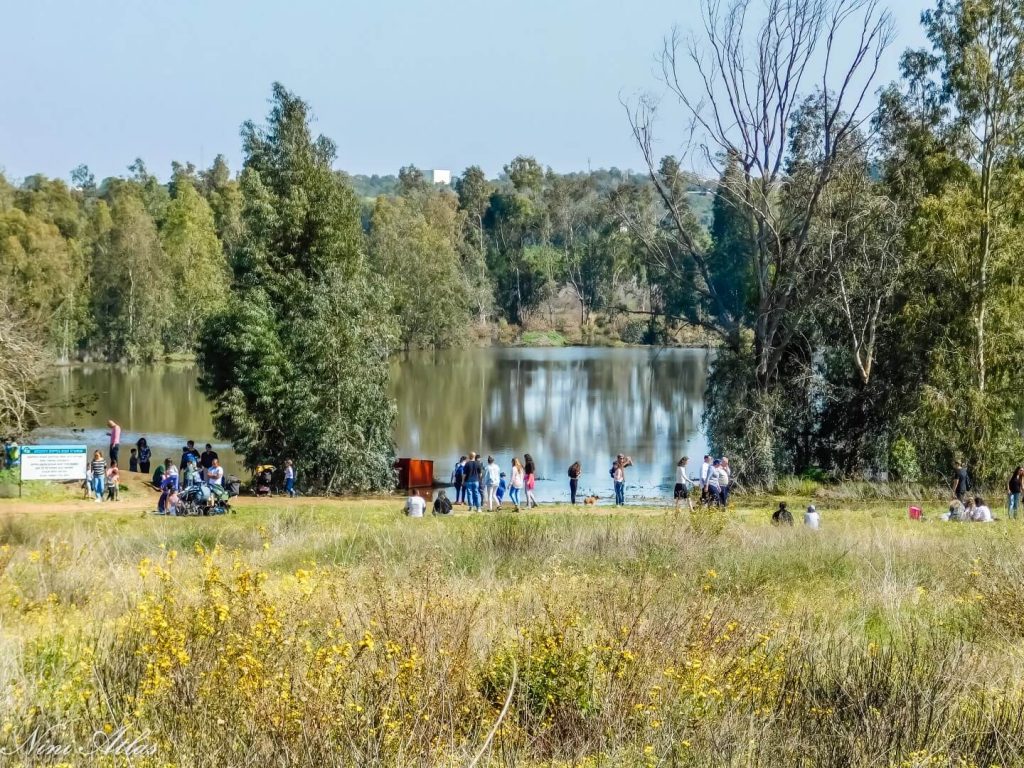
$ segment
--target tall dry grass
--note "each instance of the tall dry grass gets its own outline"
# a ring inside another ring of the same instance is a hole
[[[4,518],[0,525],[0,693],[3,697],[2,744],[10,764],[33,764],[17,747],[34,731],[62,744],[86,745],[98,730],[143,735],[157,754],[133,760],[139,766],[638,766],[979,766],[1024,764],[1020,648],[1024,624],[1024,582],[1019,565],[1023,537],[1016,527],[907,523],[899,510],[877,507],[824,509],[822,532],[768,527],[768,509],[744,509],[727,517],[682,516],[642,510],[610,516],[554,513],[406,520],[385,504],[352,502],[337,508],[249,508],[233,519],[181,520],[105,516]],[[75,766],[125,764],[92,754],[76,756]]]

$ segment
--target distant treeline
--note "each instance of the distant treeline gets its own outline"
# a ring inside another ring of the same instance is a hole
[[[247,204],[239,180],[219,155],[208,169],[173,162],[169,182],[161,182],[140,158],[131,164],[126,175],[97,181],[85,165],[75,168],[68,181],[33,174],[15,186],[0,175],[0,271],[8,304],[40,331],[46,346],[61,360],[88,359],[134,362],[193,351],[205,318],[222,307],[230,287],[229,267],[242,232],[242,209]],[[391,282],[405,346],[443,346],[462,342],[467,322],[505,319],[518,325],[526,321],[544,299],[569,286],[579,302],[581,323],[588,323],[594,310],[610,308],[618,287],[640,288],[644,296],[657,294],[656,276],[632,247],[615,208],[616,196],[628,188],[654,199],[648,178],[616,169],[558,175],[529,157],[516,157],[494,181],[476,167],[467,168],[451,188],[426,184],[420,171],[410,166],[389,177],[339,174],[361,200],[365,250]],[[705,224],[709,224],[710,199],[701,181],[686,179],[696,201],[703,201]]]

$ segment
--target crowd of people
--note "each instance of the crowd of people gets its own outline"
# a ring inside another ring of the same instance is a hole
[[[202,452],[197,449],[194,441],[190,440],[182,447],[180,460],[177,464],[172,458],[167,458],[152,468],[152,450],[145,436],[140,436],[130,450],[127,469],[130,473],[148,475],[154,488],[162,491],[157,508],[157,514],[174,514],[178,503],[178,491],[193,485],[224,486],[226,477],[219,455],[208,442]],[[121,477],[119,463],[122,438],[122,427],[115,421],[109,419],[107,436],[109,440],[107,456],[100,450],[95,450],[87,466],[86,484],[98,503],[104,500],[117,500]]]
[[[449,498],[446,491],[440,491],[433,505],[433,514],[451,514],[456,506],[464,506],[473,512],[501,510],[506,497],[517,513],[524,504],[527,509],[538,506],[534,492],[537,480],[537,464],[529,453],[513,457],[506,473],[493,456],[484,457],[474,451],[460,457],[451,473],[450,484],[454,489],[454,499]],[[705,454],[699,478],[691,478],[688,469],[689,460],[685,456],[677,462],[673,492],[676,512],[685,503],[693,510],[693,499],[699,490],[699,503],[710,506],[727,506],[732,484],[728,458],[717,459]],[[625,505],[626,470],[634,465],[632,458],[620,452],[612,462],[608,471],[613,484],[615,506]],[[575,461],[567,469],[570,504],[575,505],[581,500],[586,504],[595,504],[599,497],[592,495],[581,496],[579,491],[583,470],[581,462]],[[412,517],[422,517],[426,510],[426,500],[415,492],[406,499],[405,512]]]

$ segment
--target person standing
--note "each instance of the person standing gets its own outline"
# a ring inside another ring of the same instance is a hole
[[[955,469],[953,483],[953,493],[962,504],[971,488],[969,475],[967,469],[960,460],[955,463]]]
[[[485,487],[488,511],[494,511],[496,506],[500,510],[500,503],[497,499],[497,489],[500,482],[500,469],[493,457],[488,455],[485,471]]]
[[[464,466],[464,483],[466,502],[471,511],[480,511],[481,507],[481,486],[482,468],[475,452],[471,452]]]
[[[704,454],[700,477],[701,498],[704,503],[708,502],[709,483],[709,479],[712,468],[712,456]]]
[[[707,495],[708,503],[717,506],[722,505],[722,499],[720,489],[720,476],[719,474],[720,460],[714,460],[708,473],[707,488]]]
[[[119,457],[119,447],[121,436],[121,426],[112,419],[107,421],[107,425],[110,429],[109,436],[109,457],[112,462],[117,461]]]
[[[140,437],[136,445],[138,451],[139,471],[144,474],[149,474],[151,465],[151,450],[148,445],[147,441],[145,437]]]
[[[286,459],[284,466],[285,488],[287,494],[290,498],[294,498],[296,494],[295,489],[295,469],[291,459]]]
[[[1024,470],[1021,466],[1017,466],[1013,471],[1007,483],[1008,505],[1008,519],[1017,519],[1021,499],[1022,477]]]
[[[568,471],[570,495],[570,502],[572,505],[576,505],[577,494],[578,490],[578,483],[582,473],[581,464],[578,460],[569,467]]]
[[[525,484],[527,507],[536,507],[537,504],[534,492],[536,480],[536,465],[531,455],[527,453],[524,457]]]
[[[722,507],[727,507],[731,481],[731,474],[728,459],[723,457],[720,462],[718,470],[719,491]]]
[[[106,472],[106,493],[108,501],[117,501],[119,494],[119,478],[120,480],[118,465],[116,460],[111,460],[110,465]]]
[[[688,457],[682,457],[678,462],[676,468],[676,476],[674,490],[675,513],[679,513],[682,501],[686,501],[691,512],[694,510],[690,494],[692,483],[687,474]]]
[[[139,473],[139,464],[137,452],[137,448],[130,448],[129,472],[134,473]]]
[[[614,482],[615,488],[615,507],[622,507],[626,502],[626,467],[633,467],[633,460],[628,457],[621,454],[615,457],[615,463],[611,465],[611,478]]]
[[[203,479],[207,479],[209,470],[213,465],[213,461],[220,458],[218,455],[213,449],[211,444],[207,443],[204,450],[200,456],[200,473]]]
[[[510,499],[514,505],[515,511],[519,511],[520,501],[520,494],[525,485],[525,474],[524,469],[518,458],[519,457],[513,457],[512,464],[510,486],[510,491],[509,493]]]
[[[464,469],[467,458],[466,456],[461,456],[458,461],[453,470],[451,480],[456,492],[455,504],[465,503],[464,486]]]
[[[98,504],[102,502],[104,493],[106,472],[107,467],[101,451],[95,450],[91,464],[92,480],[92,489],[95,495],[95,500]]]

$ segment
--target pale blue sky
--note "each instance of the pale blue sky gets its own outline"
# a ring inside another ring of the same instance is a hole
[[[207,164],[221,151],[236,170],[240,161],[239,124],[265,116],[271,83],[278,79],[313,105],[317,130],[338,142],[338,167],[357,173],[394,173],[403,164],[458,171],[475,162],[494,175],[516,154],[531,154],[557,170],[640,165],[618,97],[658,88],[653,57],[674,23],[686,29],[694,22],[698,0],[531,0],[500,4],[469,0],[292,0],[283,3],[264,0],[5,0],[0,48],[0,169],[15,180],[35,172],[66,178],[77,163],[88,163],[98,178],[122,173],[137,155],[163,179],[173,159]],[[923,42],[917,19],[928,0],[891,0],[899,35],[886,60],[881,82],[896,78],[899,52]]]

